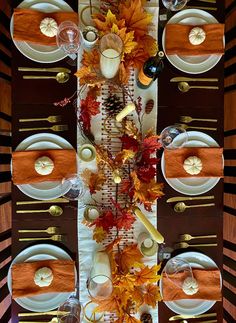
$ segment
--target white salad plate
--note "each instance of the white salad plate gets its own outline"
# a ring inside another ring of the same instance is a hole
[[[45,200],[54,199],[59,197],[65,194],[70,188],[70,187],[66,181],[62,183],[63,182],[57,181],[52,182],[48,181],[39,183],[25,184],[17,185],[18,188],[26,195],[32,198],[41,200]],[[61,149],[73,149],[72,145],[68,141],[61,137],[57,135],[48,133],[40,133],[28,137],[21,142],[16,148],[16,151],[32,150]]]
[[[210,309],[215,303],[215,301],[211,301],[196,299],[197,300],[183,299],[182,300],[170,301],[165,301],[166,306],[176,313],[182,315],[198,315],[204,313]],[[202,268],[206,269],[209,268],[218,268],[215,262],[209,257],[201,253],[197,252],[185,252],[173,258],[178,258],[183,259],[190,263],[192,268]],[[162,281],[162,277],[160,280],[160,291],[163,295],[162,291],[163,287]],[[222,277],[220,283],[222,288]]]
[[[207,178],[205,177],[199,177],[193,178],[195,177],[175,178],[166,178],[165,171],[165,166],[164,153],[163,151],[161,162],[161,167],[163,175],[167,183],[176,191],[186,195],[198,195],[206,193],[210,190],[219,182],[220,178],[218,177]],[[188,140],[184,147],[219,147],[218,143],[214,139],[208,135],[202,132],[196,131],[188,131]]]
[[[22,54],[28,58],[34,61],[42,63],[51,63],[59,61],[66,57],[68,55],[56,46],[48,46],[36,44],[31,43],[23,41],[15,41],[13,37],[13,30],[14,26],[13,17],[12,15],[10,26],[10,30],[13,41],[15,45]],[[47,13],[59,11],[65,11],[72,12],[73,10],[65,1],[61,0],[45,0],[41,1],[33,0],[23,0],[17,8],[23,8],[32,9],[40,11]]]
[[[68,253],[62,249],[56,246],[49,244],[38,244],[27,248],[18,254],[13,260],[8,272],[7,282],[10,293],[12,293],[12,285],[11,268],[13,264],[27,262],[31,262],[45,260],[72,260]],[[65,292],[67,293],[47,293],[35,296],[28,297],[16,298],[15,300],[19,305],[28,310],[34,312],[44,312],[52,310],[56,308],[61,304],[69,297],[71,293]],[[75,279],[77,276],[75,268]],[[21,274],[24,275],[24,273]]]
[[[178,69],[186,73],[195,74],[199,74],[208,71],[214,67],[218,63],[222,56],[222,54],[202,55],[192,56],[170,55],[165,54],[170,63]],[[196,26],[199,26],[203,24],[213,24],[218,22],[214,16],[207,12],[202,10],[196,9],[186,9],[177,13],[172,17],[170,19],[166,24],[184,24]],[[162,43],[164,51],[166,53],[165,46],[165,37],[166,33],[165,28],[162,37]],[[224,38],[222,41],[224,42]]]

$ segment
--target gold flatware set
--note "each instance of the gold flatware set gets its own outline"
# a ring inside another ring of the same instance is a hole
[[[187,233],[186,234],[182,234],[178,237],[180,238],[180,242],[179,242],[174,245],[175,249],[183,249],[191,247],[216,247],[217,245],[217,243],[204,243],[190,244],[186,241],[189,241],[197,239],[213,239],[217,238],[217,235],[213,234],[205,235],[197,235],[193,236]]]
[[[219,90],[219,86],[203,85],[190,85],[189,82],[218,82],[218,78],[200,78],[182,77],[173,77],[175,78],[171,78],[170,81],[171,83],[176,82],[179,90],[180,91],[184,93],[185,93],[192,89],[198,89],[215,90]]]
[[[217,313],[205,313],[207,314],[193,315],[176,315],[169,318],[169,321],[186,320],[187,319],[197,319],[208,318],[212,318],[217,316]]]

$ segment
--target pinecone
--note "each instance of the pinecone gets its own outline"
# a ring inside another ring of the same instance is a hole
[[[104,101],[103,105],[104,105],[107,111],[110,115],[115,115],[119,113],[124,107],[124,105],[122,101],[120,99],[116,94],[110,94]]]
[[[153,322],[151,314],[147,313],[143,313],[141,316],[141,318],[140,318],[142,323],[152,323]]]

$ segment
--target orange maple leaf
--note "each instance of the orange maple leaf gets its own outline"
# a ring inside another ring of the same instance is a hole
[[[99,67],[100,57],[99,53],[97,49],[93,49],[92,51],[88,52],[89,51],[84,51],[83,54],[82,61],[81,61],[83,65],[92,68],[92,67],[96,68]]]
[[[90,189],[90,193],[93,194],[97,191],[101,190],[102,186],[105,182],[106,181],[106,177],[103,170],[100,169],[97,173],[95,173],[88,169],[85,169],[82,174],[82,177],[85,183],[89,188]]]
[[[120,29],[124,27],[125,27],[125,21],[124,19],[118,20],[120,19],[117,19],[116,15],[111,12],[109,9],[105,17],[103,14],[94,14],[93,22],[95,23],[97,29],[103,32],[103,33],[110,32],[113,24],[116,24],[119,28]]]
[[[145,34],[139,39],[139,43],[143,46],[144,50],[150,55],[148,56],[155,56],[158,50],[158,45],[156,39],[155,39],[151,36],[147,34]]]
[[[124,149],[122,150],[116,154],[114,161],[115,166],[117,167],[121,167],[127,160],[131,159],[135,156],[135,152],[132,150]]]
[[[96,79],[97,81],[97,76],[95,72],[92,71],[90,66],[82,66],[75,74],[79,79],[80,85],[88,84],[93,83]]]
[[[107,236],[107,232],[101,227],[96,227],[93,232],[93,240],[94,240],[99,243],[103,241]]]
[[[156,282],[160,279],[160,275],[157,274],[160,269],[160,265],[155,265],[151,267],[145,266],[138,271],[135,271],[134,274],[136,278],[135,283],[137,285],[142,285],[146,283],[154,283]]]
[[[140,323],[142,322],[134,317],[135,316],[130,315],[126,315],[125,322],[126,323]]]
[[[112,294],[107,298],[105,299],[97,299],[99,298],[93,299],[92,297],[92,301],[98,305],[95,309],[96,312],[115,312],[119,315],[121,312],[122,314],[122,305],[120,292],[118,288],[114,287]]]
[[[119,257],[118,261],[120,265],[120,267],[123,273],[125,273],[129,272],[129,269],[133,267],[135,264],[136,263],[141,263],[141,260],[143,257],[140,251],[137,247],[137,245],[133,244],[134,245],[127,246],[123,249],[119,255]]]
[[[113,281],[113,284],[122,290],[126,290],[130,293],[132,293],[134,289],[135,283],[134,285],[135,280],[135,276],[133,274],[129,273],[128,273],[124,275],[116,275]]]
[[[143,295],[144,297],[144,303],[154,308],[156,307],[158,301],[162,300],[161,299],[159,288],[157,285],[153,284],[149,284],[145,286],[145,290]]]
[[[137,284],[134,284],[134,288],[132,294],[132,298],[134,301],[137,309],[138,308],[143,304],[143,295],[141,287],[137,286],[135,285]]]
[[[123,62],[121,62],[119,66],[119,80],[121,84],[127,84],[129,80],[130,76],[130,67]]]
[[[113,248],[118,244],[119,244],[119,243],[122,239],[122,237],[117,237],[115,240],[110,243],[105,247],[105,251],[109,254],[113,252]]]
[[[119,18],[125,20],[125,24],[129,31],[132,30],[135,32],[135,36],[138,37],[147,34],[148,29],[148,25],[151,23],[152,19],[152,15],[146,12],[143,7],[142,4],[141,0],[131,0],[129,1],[121,2],[119,6]]]
[[[119,29],[117,25],[115,24],[113,24],[111,30],[111,32],[116,34],[122,39],[123,43],[123,52],[124,54],[129,53],[137,46],[137,42],[134,41],[134,31],[127,32],[127,28],[126,27]]]

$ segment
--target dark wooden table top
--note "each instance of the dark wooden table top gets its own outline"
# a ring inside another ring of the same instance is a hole
[[[75,76],[71,77],[70,81],[62,85],[53,80],[22,80],[23,72],[18,72],[18,66],[38,67],[42,65],[26,58],[13,46],[12,72],[13,76],[12,87],[13,104],[12,108],[13,122],[13,151],[20,142],[36,132],[19,133],[19,118],[44,117],[61,114],[64,123],[69,125],[69,131],[58,134],[66,139],[76,148],[76,132],[77,122],[73,105],[63,108],[53,106],[53,102],[57,102],[65,97],[71,96],[77,87],[77,81]],[[165,59],[165,67],[158,81],[158,118],[157,133],[165,127],[179,121],[180,115],[188,115],[199,118],[218,118],[217,132],[206,132],[214,138],[223,147],[223,58],[212,70],[200,75],[204,77],[215,77],[219,78],[220,91],[190,91],[186,93],[179,92],[175,84],[169,82],[170,78],[177,76],[192,76],[179,71]],[[165,203],[169,197],[182,195],[171,188],[165,181],[159,168],[158,180],[165,183],[165,196],[158,203],[158,211],[157,218],[158,228],[165,238],[166,245],[171,247],[178,239],[179,234],[186,233],[193,234],[217,234],[218,248],[187,249],[183,251],[193,250],[203,252],[214,260],[222,270],[223,246],[223,234],[222,230],[223,224],[223,184],[222,180],[207,194],[215,196],[216,207],[203,209],[187,210],[182,214],[175,213],[172,205]],[[67,237],[67,241],[62,243],[48,242],[64,248],[76,261],[77,255],[77,216],[76,203],[61,204],[64,210],[63,215],[56,219],[47,214],[34,215],[24,214],[26,215],[16,214],[16,209],[29,209],[33,206],[16,206],[16,201],[29,200],[14,184],[12,190],[12,231],[12,254],[13,258],[25,248],[34,244],[29,242],[19,242],[19,229],[40,228],[44,229],[51,225],[60,227]],[[176,315],[161,301],[158,306],[160,323],[166,323],[171,315]],[[218,1],[218,12],[211,12],[220,22],[224,22],[224,2]],[[63,66],[71,69],[73,74],[77,68],[69,66],[66,59],[58,63],[43,64],[43,67]],[[13,300],[12,311],[12,322],[18,322],[17,312],[24,310]],[[217,302],[210,312],[217,311],[218,322],[222,322],[222,303]],[[74,10],[78,10],[77,1],[67,0],[66,2],[72,6]],[[34,125],[40,127],[48,126],[48,123],[40,122]],[[42,205],[35,205],[35,209],[47,208],[47,204]],[[15,8],[21,1],[14,1]],[[208,123],[204,124],[200,126],[212,126]],[[162,31],[160,23],[160,35]],[[196,1],[192,3],[197,5]]]

